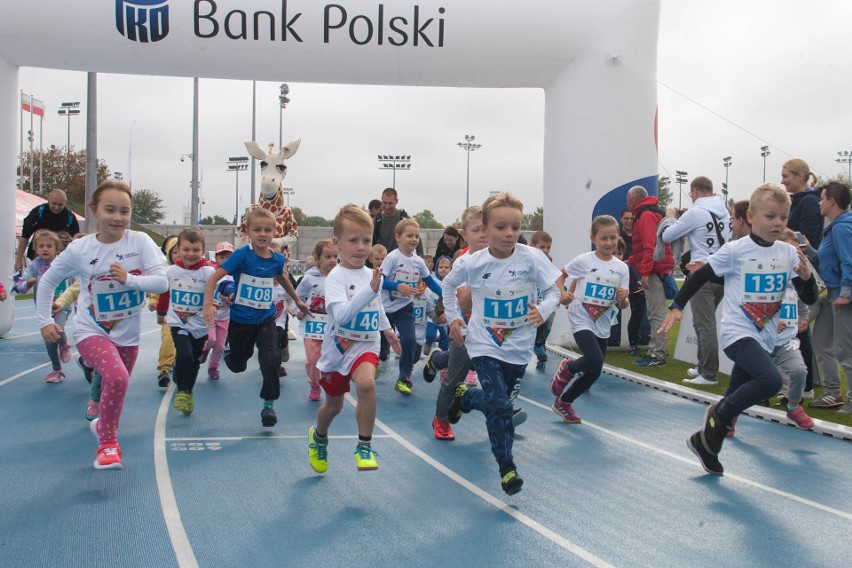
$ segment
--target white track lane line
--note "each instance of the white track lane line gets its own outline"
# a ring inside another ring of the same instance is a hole
[[[601,568],[614,568],[609,563],[570,541],[524,514],[518,511],[504,501],[496,498],[476,485],[422,451],[380,420],[376,419],[376,425],[407,450],[476,496],[535,531],[544,537],[587,562],[593,566]],[[345,399],[354,407],[357,401],[348,392]]]
[[[803,504],[848,520],[852,520],[852,513],[830,507],[775,488],[737,475],[725,472],[724,478],[734,480],[744,484],[793,501]],[[700,466],[695,459],[691,459],[640,441],[587,421],[583,419],[582,424],[601,432],[642,448],[700,469]],[[536,401],[520,395],[519,399],[553,414],[551,408]]]
[[[308,435],[303,436],[257,436],[235,437],[187,437],[165,438],[165,442],[203,442],[208,441],[212,442],[223,441],[262,440],[308,440]],[[329,439],[358,439],[358,435],[340,435],[338,436],[328,436]],[[372,438],[392,438],[388,435],[376,435]]]
[[[165,425],[172,396],[175,390],[175,383],[172,381],[161,402],[156,418],[154,436],[154,460],[156,481],[165,523],[179,568],[198,568],[198,563],[182,522],[179,508],[178,508],[171,480],[167,458],[165,431]]]

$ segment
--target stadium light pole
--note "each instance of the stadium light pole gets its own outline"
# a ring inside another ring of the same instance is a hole
[[[467,154],[467,163],[466,186],[466,201],[465,208],[469,208],[470,184],[470,152],[482,147],[482,144],[474,143],[475,137],[474,135],[465,135],[465,142],[458,142],[456,145],[465,150]]]
[[[846,163],[848,166],[847,180],[847,184],[852,182],[852,151],[837,151],[839,157],[841,158],[836,159],[836,163]]]
[[[687,172],[685,171],[676,170],[676,178],[675,180],[678,185],[679,189],[679,204],[678,209],[682,209],[682,185],[688,182],[687,176]]]
[[[392,187],[395,189],[396,170],[410,171],[411,167],[411,155],[377,155],[379,163],[379,169],[386,170],[393,170],[393,180]]]
[[[289,85],[286,83],[282,83],[279,88],[280,93],[279,96],[279,151],[283,146],[283,111],[291,100],[287,96],[290,91]]]
[[[726,170],[725,175],[725,183],[723,187],[723,193],[724,201],[727,208],[728,201],[728,176],[729,168],[732,163],[732,156],[728,156],[723,158],[723,164]]]
[[[239,199],[239,172],[247,169],[249,158],[245,156],[240,156],[236,157],[229,157],[228,162],[228,171],[234,171],[235,175],[235,225],[239,226],[240,222]]]
[[[767,145],[761,147],[761,155],[763,159],[763,183],[767,182],[766,181],[766,159],[770,154],[769,146]]]

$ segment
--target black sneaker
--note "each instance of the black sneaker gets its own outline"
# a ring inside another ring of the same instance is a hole
[[[461,399],[468,390],[467,384],[462,383],[458,385],[455,391],[453,400],[448,411],[448,419],[451,424],[457,424],[463,414],[468,412],[462,409],[461,404]]]
[[[634,345],[630,347],[629,354],[631,356],[640,356],[640,351],[638,346]]]
[[[157,380],[158,378],[158,384],[160,388],[167,388],[170,383],[170,378],[168,372],[162,370],[158,375]]]
[[[517,408],[513,410],[512,422],[514,427],[516,428],[522,424],[526,421],[528,417],[528,413],[524,409],[520,408]]]
[[[423,346],[421,345],[417,345],[414,360],[415,363],[419,361],[422,357],[423,353]]]
[[[540,373],[542,373],[546,372],[546,362],[544,361],[538,361],[536,364],[536,371]]]
[[[290,355],[289,348],[290,347],[286,346],[281,349],[281,360],[284,364],[290,360]]]
[[[518,493],[522,490],[523,480],[514,468],[501,477],[501,486],[504,492],[509,495],[513,495]]]
[[[707,473],[717,475],[723,475],[724,469],[717,456],[707,451],[701,439],[702,432],[699,431],[690,436],[687,440],[687,444],[690,449],[699,459],[703,468]]]
[[[263,427],[274,427],[277,423],[277,416],[275,411],[273,407],[269,406],[264,406],[261,412],[261,418]]]
[[[726,437],[731,425],[730,422],[720,417],[716,413],[717,405],[710,405],[705,412],[703,429],[700,434],[700,438],[703,443],[704,448],[711,454],[716,455],[720,452],[723,442]]]
[[[430,354],[424,367],[422,372],[423,376],[425,382],[429,383],[433,382],[437,375],[438,371],[434,366],[432,360],[434,356],[441,351],[435,351]]]
[[[76,358],[77,363],[81,369],[87,382],[91,384],[93,379],[94,369],[86,364],[82,357],[78,355],[77,360]]]
[[[379,357],[380,361],[387,361],[387,360],[389,356],[389,352],[380,352]]]

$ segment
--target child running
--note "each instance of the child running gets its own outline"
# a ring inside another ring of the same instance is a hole
[[[166,323],[169,327],[175,348],[175,364],[173,378],[178,390],[174,397],[173,408],[187,416],[194,411],[194,387],[200,366],[202,353],[208,337],[208,325],[204,322],[203,300],[208,280],[215,270],[205,257],[205,238],[199,229],[190,228],[180,232],[176,246],[178,258],[173,265],[167,268],[166,273],[170,286],[170,290],[160,295],[157,312],[167,312]]]
[[[401,353],[400,341],[391,329],[380,300],[382,269],[377,266],[371,270],[364,266],[368,256],[373,234],[373,222],[367,213],[358,205],[350,204],[340,209],[333,222],[333,243],[339,247],[340,264],[329,273],[325,283],[325,305],[328,316],[322,347],[322,353],[317,365],[322,374],[320,384],[327,397],[318,411],[316,426],[309,429],[309,461],[315,472],[324,473],[328,465],[328,432],[334,417],[342,411],[345,394],[350,391],[350,381],[355,383],[357,402],[355,413],[359,438],[355,453],[357,470],[376,470],[378,466],[371,442],[376,415],[375,374],[378,366],[379,334],[382,333],[395,353]]]
[[[159,387],[164,389],[168,387],[171,381],[170,372],[175,362],[175,347],[172,338],[171,331],[166,321],[166,312],[161,313],[157,313],[157,324],[161,326],[161,342],[159,351],[158,366],[158,374],[157,379]],[[162,252],[166,259],[168,266],[174,265],[177,257],[177,235],[170,235],[165,238],[161,246]],[[153,294],[149,296],[149,311],[155,311],[159,302],[159,294]]]
[[[76,276],[82,281],[75,330],[76,346],[84,360],[103,377],[99,418],[90,423],[99,443],[94,464],[95,469],[119,469],[123,467],[121,450],[116,438],[123,404],[131,373],[138,353],[141,321],[139,316],[145,301],[145,292],[161,293],[168,289],[168,281],[165,275],[165,260],[153,241],[144,233],[128,230],[131,214],[131,191],[127,185],[116,180],[109,180],[100,184],[93,194],[90,207],[98,223],[98,232],[71,243],[66,251],[57,257],[49,271],[43,276],[37,298],[37,312],[42,334],[47,342],[55,343],[60,340],[61,330],[50,316],[54,289],[65,277]]]
[[[258,348],[260,368],[263,380],[260,396],[264,401],[260,415],[263,427],[273,427],[278,422],[273,403],[280,397],[280,383],[279,374],[280,356],[275,323],[275,306],[273,302],[273,281],[279,282],[295,301],[301,310],[307,312],[308,308],[299,300],[288,278],[283,276],[285,261],[284,256],[270,249],[276,221],[274,215],[268,210],[256,208],[246,214],[245,218],[250,244],[237,249],[209,278],[204,297],[204,311],[205,321],[208,326],[214,323],[217,309],[212,302],[217,285],[222,278],[230,274],[234,282],[223,282],[219,292],[231,302],[231,315],[228,331],[229,354],[224,357],[225,364],[234,374],[246,371],[248,361],[253,355],[256,344]]]
[[[427,288],[424,294],[427,302],[427,327],[425,341],[424,354],[428,356],[432,349],[435,340],[438,339],[439,351],[447,351],[449,348],[449,339],[442,298]],[[434,275],[437,281],[441,282],[446,275],[452,270],[452,259],[446,256],[440,256],[436,263],[436,269]]]
[[[47,229],[39,229],[33,237],[33,247],[37,256],[23,271],[23,278],[16,286],[16,291],[21,294],[27,293],[30,289],[34,288],[34,301],[38,296],[39,282],[52,264],[61,250],[61,242],[57,234]],[[45,338],[45,344],[52,367],[52,371],[47,374],[44,379],[46,383],[60,383],[65,377],[61,364],[69,362],[72,356],[70,347],[64,329],[67,319],[70,314],[70,308],[65,308],[53,314],[53,321],[61,330],[59,342],[48,342]],[[67,289],[68,280],[61,280],[55,288],[52,300]]]
[[[319,401],[321,397],[319,382],[320,378],[320,372],[317,366],[321,353],[327,321],[325,290],[326,279],[330,272],[337,266],[338,246],[329,240],[318,240],[314,248],[313,256],[318,264],[308,269],[299,283],[296,289],[298,296],[309,306],[312,316],[306,316],[301,313],[297,316],[300,320],[300,333],[304,339],[304,346],[306,359],[305,364],[310,390],[308,400],[313,401]]]
[[[534,346],[534,350],[537,360],[536,371],[544,371],[548,357],[545,348],[546,342],[549,336],[556,313],[555,311],[547,320],[544,325],[537,328]],[[535,232],[531,238],[529,245],[540,250],[552,261],[550,253],[552,246],[552,236],[546,231],[541,230]]]
[[[574,302],[569,294],[568,316],[575,341],[583,356],[575,360],[567,357],[561,361],[551,383],[551,391],[556,398],[552,406],[553,411],[560,415],[566,423],[579,424],[581,420],[572,407],[574,401],[591,387],[601,374],[612,325],[617,317],[618,311],[628,306],[629,284],[629,270],[626,264],[614,256],[619,238],[619,223],[613,216],[602,215],[593,219],[590,237],[596,249],[578,256],[562,269],[566,278],[577,282],[575,289],[579,291]]]
[[[482,388],[471,388],[459,383],[448,414],[451,423],[457,423],[462,414],[474,409],[484,412],[492,451],[498,463],[502,490],[509,495],[517,494],[523,485],[512,456],[514,434],[512,402],[518,393],[535,339],[535,328],[543,324],[558,305],[561,295],[555,285],[562,275],[541,251],[518,243],[523,215],[523,205],[513,194],[501,193],[488,198],[482,206],[482,221],[489,243],[489,247],[474,254],[460,257],[443,282],[443,297],[452,341],[457,345],[465,345]],[[467,327],[467,338],[461,333],[465,325],[456,295],[457,288],[465,282],[472,292],[472,314]],[[537,290],[543,290],[543,300],[537,306],[535,302]]]
[[[398,222],[395,228],[395,236],[398,248],[390,252],[381,264],[383,279],[382,302],[389,321],[397,330],[402,347],[399,365],[399,374],[394,389],[404,395],[412,395],[411,374],[413,369],[417,349],[414,310],[414,297],[418,294],[418,281],[423,280],[427,286],[437,294],[441,294],[441,287],[432,277],[425,263],[415,252],[420,241],[419,232],[419,224],[411,218],[404,218]],[[423,308],[424,337],[425,335],[425,305],[421,304]]]
[[[213,380],[220,380],[219,368],[227,338],[227,333],[230,317],[230,302],[222,297],[217,287],[214,294],[213,303],[217,310],[214,322],[209,328],[207,342],[200,361],[203,363],[208,360],[208,379]],[[234,246],[228,242],[219,242],[215,249],[216,269],[234,252]],[[232,281],[231,276],[226,276],[222,280]]]
[[[725,353],[734,363],[728,388],[720,401],[706,408],[703,428],[688,438],[687,445],[698,458],[707,474],[723,475],[724,469],[718,458],[723,442],[737,417],[749,407],[774,395],[781,389],[783,381],[780,372],[770,357],[778,337],[774,331],[778,325],[781,306],[790,278],[801,300],[810,305],[817,300],[817,284],[800,249],[778,240],[783,235],[791,204],[790,198],[784,189],[772,183],[759,186],[751,195],[747,217],[752,229],[749,236],[725,243],[720,250],[709,257],[706,264],[689,276],[672,304],[658,333],[667,333],[680,319],[685,305],[704,283],[717,276],[725,277],[720,342]]]

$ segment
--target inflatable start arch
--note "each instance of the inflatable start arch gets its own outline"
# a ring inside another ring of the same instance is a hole
[[[544,169],[545,227],[555,238],[555,261],[560,265],[587,248],[590,217],[603,212],[616,214],[624,207],[626,190],[637,183],[656,194],[656,58],[659,0],[532,0],[525,2],[422,0],[166,0],[33,0],[5,3],[0,24],[0,200],[14,201],[19,98],[18,67],[27,66],[85,71],[273,81],[467,87],[536,87],[546,90]],[[0,210],[0,230],[11,240],[14,230],[14,209]],[[13,260],[10,241],[0,249],[0,274],[10,274]],[[11,327],[13,301],[0,305],[0,336]]]

